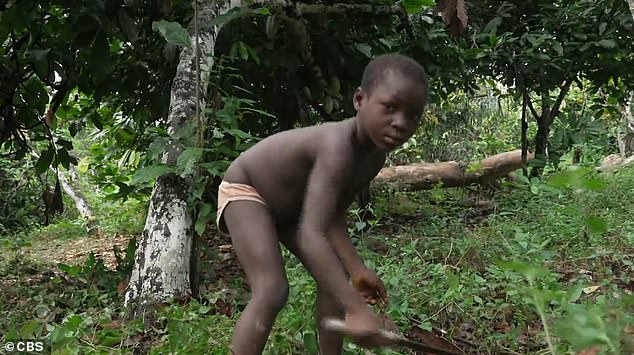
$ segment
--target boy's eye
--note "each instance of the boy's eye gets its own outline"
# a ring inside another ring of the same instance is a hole
[[[386,110],[389,112],[393,112],[396,111],[396,106],[392,104],[388,103],[385,103],[384,105]]]

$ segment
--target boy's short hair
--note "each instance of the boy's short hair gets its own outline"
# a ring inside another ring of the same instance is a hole
[[[413,59],[407,56],[398,54],[384,54],[372,59],[365,68],[361,82],[361,88],[371,96],[373,90],[383,81],[385,73],[389,70],[393,70],[412,80],[420,83],[423,87],[425,96],[428,96],[428,82],[427,75],[423,67]]]

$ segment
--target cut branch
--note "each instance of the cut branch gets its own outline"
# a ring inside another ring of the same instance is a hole
[[[388,186],[411,190],[422,190],[431,189],[442,182],[442,187],[458,187],[477,184],[488,185],[516,170],[523,167],[520,149],[495,155],[476,163],[466,164],[457,162],[423,163],[383,168],[371,183],[372,188]],[[529,152],[527,160],[534,159],[534,154]]]

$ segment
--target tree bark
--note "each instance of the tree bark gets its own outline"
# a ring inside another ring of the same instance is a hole
[[[618,138],[619,150],[622,158],[626,158],[634,154],[634,116],[632,111],[632,107],[634,104],[634,92],[631,91],[629,99],[624,108],[623,113],[623,128],[624,132],[620,132]]]
[[[559,88],[559,92],[558,96],[552,105],[550,103],[550,92],[549,90],[542,92],[541,114],[538,114],[529,98],[527,102],[531,112],[536,119],[538,127],[535,138],[535,158],[541,163],[532,169],[531,174],[533,176],[540,176],[548,158],[548,140],[551,126],[555,119],[559,114],[559,109],[570,88],[572,81],[568,80],[563,82]]]
[[[58,172],[58,176],[63,189],[66,193],[73,201],[77,209],[86,222],[86,227],[89,234],[93,234],[97,232],[95,216],[90,205],[82,193],[78,185],[73,182],[77,180],[75,167],[70,164],[70,172],[69,170],[70,179],[61,171]]]
[[[191,184],[191,180],[172,174],[159,177],[155,184],[144,229],[139,242],[135,256],[135,263],[126,292],[124,303],[128,307],[133,305],[132,311],[137,312],[148,304],[161,303],[171,299],[183,299],[191,296],[190,265],[194,230],[192,214],[188,206]],[[217,4],[205,3],[199,12],[199,24],[198,39],[192,34],[192,48],[184,48],[181,53],[179,63],[172,87],[168,120],[168,133],[172,136],[178,133],[185,123],[195,118],[196,110],[196,62],[195,43],[199,43],[201,93],[206,93],[213,61],[214,50],[220,26],[210,26],[211,20],[225,13],[232,7],[241,5],[239,1],[224,1]],[[174,165],[183,148],[176,138],[168,146],[162,162]]]
[[[442,187],[457,187],[476,184],[489,185],[494,181],[509,174],[509,173],[522,167],[522,149],[495,155],[474,164],[466,164],[455,162],[447,162],[424,164],[415,164],[383,168],[372,182],[372,189],[387,186],[394,186],[398,188],[412,190],[421,190],[430,189],[442,182]],[[536,156],[532,153],[528,153],[527,159],[531,160]]]

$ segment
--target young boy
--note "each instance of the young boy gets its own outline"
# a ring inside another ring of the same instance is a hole
[[[242,154],[229,167],[219,188],[217,223],[221,230],[230,234],[238,258],[245,271],[253,296],[236,324],[231,344],[231,352],[236,355],[261,354],[276,316],[287,300],[289,288],[279,246],[280,242],[298,257],[317,282],[316,308],[319,327],[319,346],[321,355],[340,354],[343,335],[325,330],[320,324],[324,317],[343,318],[352,331],[352,339],[367,346],[381,345],[373,341],[373,335],[378,333],[379,321],[365,303],[387,302],[386,289],[377,274],[366,267],[347,235],[346,212],[361,188],[372,180],[382,167],[387,153],[401,145],[415,133],[427,99],[428,85],[424,69],[412,59],[401,55],[391,54],[377,57],[369,63],[365,69],[360,87],[356,89],[353,100],[357,116],[343,121],[285,131],[266,138]]]

